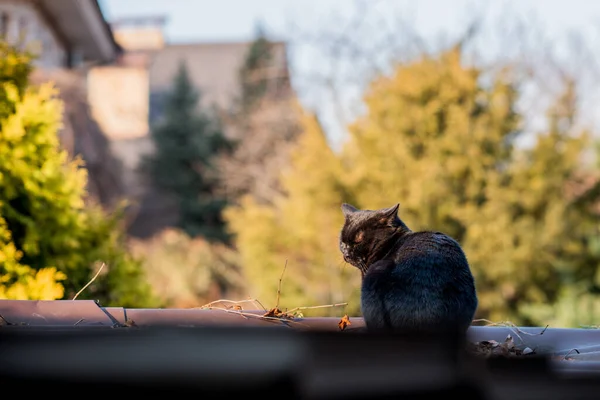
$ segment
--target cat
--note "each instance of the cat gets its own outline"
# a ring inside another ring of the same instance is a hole
[[[457,241],[444,233],[432,231],[413,232],[398,216],[399,204],[379,210],[360,210],[349,204],[343,203],[342,209],[345,219],[339,238],[339,246],[344,260],[360,270],[362,278],[361,291],[361,311],[368,331],[396,331],[400,330],[433,331],[456,329],[463,334],[471,324],[478,305],[475,281],[465,254]]]

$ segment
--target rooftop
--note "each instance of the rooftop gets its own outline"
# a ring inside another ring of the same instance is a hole
[[[70,48],[75,48],[80,51],[84,60],[105,63],[113,62],[122,49],[115,41],[110,27],[103,15],[97,0],[36,0],[35,4],[62,40],[68,44]]]

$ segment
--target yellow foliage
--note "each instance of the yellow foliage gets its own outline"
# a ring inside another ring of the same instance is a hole
[[[87,172],[81,159],[72,160],[60,143],[59,131],[61,127],[64,109],[57,90],[51,82],[37,86],[29,85],[30,56],[0,40],[0,215],[2,222],[0,229],[0,272],[3,296],[41,298],[72,296],[90,280],[93,265],[100,260],[110,265],[110,273],[90,286],[82,296],[97,299],[105,305],[132,306],[147,306],[153,303],[138,262],[128,255],[124,245],[121,213],[108,213],[97,204],[85,204],[87,180]]]
[[[392,74],[375,79],[365,95],[366,113],[350,125],[350,136],[340,155],[332,151],[315,117],[304,114],[303,132],[292,155],[292,165],[280,175],[285,194],[264,205],[247,197],[236,207],[229,208],[225,214],[239,251],[253,296],[273,305],[280,274],[287,259],[288,264],[281,295],[283,306],[300,306],[349,301],[350,315],[359,313],[360,276],[352,267],[344,266],[338,247],[339,231],[343,222],[340,206],[343,201],[365,209],[388,207],[399,202],[401,217],[412,230],[439,230],[451,235],[462,244],[473,270],[480,301],[477,317],[517,323],[542,323],[531,310],[544,305],[558,308],[564,288],[575,282],[588,287],[593,284],[600,262],[600,245],[590,246],[597,218],[590,205],[599,199],[589,194],[587,203],[564,192],[582,167],[581,156],[588,143],[588,136],[573,129],[573,118],[576,108],[573,86],[569,86],[548,113],[548,131],[538,136],[532,149],[520,148],[514,144],[522,131],[521,116],[515,111],[519,93],[510,69],[489,71],[466,65],[457,46],[436,56],[424,56],[416,61],[398,66]],[[600,193],[600,183],[593,192]]]
[[[599,263],[585,248],[593,218],[588,211],[574,206],[564,191],[565,186],[581,167],[580,156],[587,143],[586,135],[572,130],[574,107],[572,86],[567,86],[565,94],[549,112],[549,132],[539,135],[533,149],[518,149],[514,143],[520,132],[520,116],[514,111],[518,93],[507,69],[497,74],[487,74],[487,85],[482,84],[485,71],[464,65],[458,47],[434,57],[426,57],[398,68],[391,76],[381,78],[374,83],[365,99],[368,113],[351,126],[351,136],[343,154],[349,181],[361,208],[379,208],[401,202],[400,215],[412,230],[438,230],[446,232],[461,242],[474,271],[480,301],[477,315],[495,320],[532,321],[531,316],[520,311],[532,304],[547,304],[555,301],[566,276],[590,276]]]
[[[131,254],[144,258],[143,267],[145,271],[147,280],[154,294],[166,307],[197,307],[217,299],[213,297],[221,297],[238,296],[245,285],[244,281],[239,270],[239,261],[236,252],[220,243],[212,243],[201,237],[192,238],[183,231],[176,229],[166,229],[148,240],[135,239],[130,241]]]
[[[313,115],[302,113],[302,124],[303,130],[291,155],[291,166],[280,174],[285,195],[272,200],[272,204],[260,204],[250,197],[243,199],[239,206],[227,209],[225,215],[231,229],[235,236],[236,242],[249,283],[249,296],[258,298],[264,304],[275,304],[279,279],[287,261],[287,268],[282,282],[281,305],[287,307],[321,305],[349,301],[349,311],[357,314],[359,306],[357,291],[360,285],[360,274],[354,268],[344,264],[338,249],[338,237],[343,221],[340,205],[346,200],[345,189],[342,182],[343,170],[339,159],[329,146],[320,124]],[[336,308],[311,311],[312,315],[340,314]]]
[[[64,290],[63,285],[57,282],[66,279],[66,275],[52,267],[50,268],[43,268],[36,271],[29,267],[23,270],[23,279],[9,285],[4,284],[8,281],[9,275],[0,275],[0,298],[4,299],[25,300],[54,300],[62,298],[64,294]]]
[[[28,300],[53,300],[61,298],[64,293],[64,289],[62,285],[59,281],[66,279],[66,275],[52,267],[36,270],[26,265],[18,263],[22,257],[22,252],[17,250],[12,240],[10,232],[7,228],[5,220],[0,216],[0,299]]]

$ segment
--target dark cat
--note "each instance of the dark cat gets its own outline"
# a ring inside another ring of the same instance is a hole
[[[478,304],[474,281],[466,256],[457,241],[443,233],[430,231],[412,232],[398,216],[399,204],[386,209],[374,210],[360,210],[348,204],[342,204],[342,210],[345,216],[345,222],[340,234],[340,247],[344,260],[359,269],[362,275],[361,310],[368,330],[455,330],[466,331],[471,323]]]

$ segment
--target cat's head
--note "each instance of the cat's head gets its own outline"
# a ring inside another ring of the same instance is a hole
[[[345,217],[345,221],[341,231],[339,243],[341,252],[345,261],[360,269],[364,275],[372,258],[377,255],[390,240],[393,239],[400,229],[408,230],[398,216],[399,203],[389,208],[374,210],[360,210],[349,204],[344,203],[342,206],[342,211]]]

